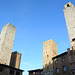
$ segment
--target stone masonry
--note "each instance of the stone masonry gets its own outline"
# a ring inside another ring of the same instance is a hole
[[[53,63],[52,58],[57,55],[58,55],[57,44],[51,39],[52,40],[45,41],[43,44],[43,75],[53,75]]]
[[[20,65],[21,57],[22,54],[16,51],[14,52],[12,52],[10,63],[10,66],[15,68],[19,69]]]
[[[4,64],[9,65],[11,56],[11,54],[13,46],[14,39],[16,30],[16,26],[15,28],[12,24],[9,23],[5,25],[2,30],[0,36],[0,64]]]
[[[65,9],[63,10],[64,12],[66,22],[69,36],[70,39],[71,49],[74,45],[75,47],[75,40],[74,42],[75,38],[75,6],[70,2],[65,5]]]

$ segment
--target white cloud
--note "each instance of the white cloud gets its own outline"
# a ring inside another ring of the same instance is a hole
[[[30,65],[30,63],[29,62],[25,62],[22,64],[26,65]]]

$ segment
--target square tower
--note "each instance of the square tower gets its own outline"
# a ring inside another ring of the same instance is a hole
[[[16,68],[18,68],[19,70],[21,58],[21,53],[20,53],[16,51],[17,52],[12,52],[10,63],[10,66]]]
[[[67,26],[69,36],[71,47],[71,49],[74,45],[75,47],[75,6],[70,2],[68,3],[64,6],[66,8],[62,11],[64,11],[65,18]]]
[[[53,75],[53,63],[52,58],[58,55],[57,45],[52,39],[44,42],[43,43],[43,75]]]
[[[9,23],[5,25],[2,29],[0,36],[0,63],[3,64],[9,65],[10,61],[11,54],[13,46],[14,39],[16,30],[16,26],[15,28],[12,24]]]

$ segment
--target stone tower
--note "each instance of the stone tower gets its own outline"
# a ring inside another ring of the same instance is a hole
[[[66,22],[69,36],[71,47],[71,49],[74,45],[75,47],[75,6],[70,2],[65,5],[65,9],[63,10],[64,12]]]
[[[12,52],[10,63],[10,66],[16,68],[18,68],[19,70],[21,58],[21,53],[20,53],[16,51],[17,52]]]
[[[52,39],[44,42],[43,43],[43,75],[53,75],[53,63],[52,58],[56,56],[57,55],[58,55],[57,45]]]
[[[14,39],[15,35],[16,29],[14,26],[9,23],[5,25],[2,29],[0,36],[0,64],[4,64],[9,65],[10,61],[11,54],[13,46]]]

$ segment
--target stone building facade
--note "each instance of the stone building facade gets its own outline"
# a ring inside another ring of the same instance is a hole
[[[53,60],[53,67],[54,75],[69,75],[69,65],[68,61],[67,57],[68,59],[67,52],[66,52],[64,53],[63,53],[59,55],[57,55],[57,56],[52,58]]]
[[[1,64],[0,65],[0,75],[22,75],[23,71],[23,70],[18,69],[7,65]]]
[[[12,52],[11,56],[10,65],[11,67],[18,68],[19,70],[20,66],[21,56],[22,54],[16,51],[14,52]]]
[[[34,69],[36,70],[32,70],[28,71],[29,73],[29,75],[43,75],[43,69]]]
[[[16,27],[15,27],[9,23],[5,25],[2,30],[0,36],[0,63],[3,64],[9,65],[10,63],[11,54],[13,46],[14,39],[16,30]]]
[[[52,39],[44,42],[43,43],[43,75],[53,75],[53,63],[52,58],[57,55],[58,55],[57,45]]]
[[[68,58],[69,68],[69,71],[70,75],[75,75],[75,45],[72,49],[71,51],[68,47],[68,56],[67,54]]]
[[[57,56],[52,58],[53,60],[53,67],[54,75],[75,75],[75,49],[74,47],[71,51],[70,48],[69,48],[66,50],[68,51],[59,55],[57,55]]]

